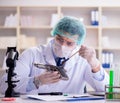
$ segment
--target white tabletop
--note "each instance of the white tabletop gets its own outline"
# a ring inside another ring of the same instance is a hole
[[[14,101],[2,101],[1,99],[3,98],[0,98],[0,102],[1,103],[94,103],[92,102],[97,103],[120,103],[120,101],[113,101],[99,100],[88,100],[82,101],[84,100],[80,101],[69,101],[71,102],[67,101],[42,101],[38,100],[30,99],[25,96],[22,96],[15,99],[17,100]]]
[[[5,101],[0,101],[0,103],[69,103],[68,101],[44,101],[36,100],[25,98],[16,98],[16,100],[14,101],[7,101],[9,102]],[[75,101],[71,102],[70,100],[70,103],[88,103],[93,103],[93,101]],[[105,101],[103,100],[94,100],[94,103],[105,103]]]

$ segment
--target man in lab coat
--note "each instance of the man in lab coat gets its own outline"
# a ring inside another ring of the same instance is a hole
[[[80,94],[84,93],[84,88],[86,84],[86,82],[92,86],[96,91],[104,91],[105,85],[109,83],[108,82],[109,78],[108,75],[102,67],[100,63],[96,57],[96,53],[94,49],[86,46],[84,45],[83,44],[86,34],[85,26],[76,18],[66,16],[68,17],[64,17],[61,19],[59,21],[53,29],[51,33],[54,38],[54,39],[49,42],[47,46],[41,46],[33,47],[24,51],[19,57],[15,70],[15,72],[19,76],[17,76],[20,81],[21,82],[16,83],[17,85],[15,88],[16,91],[22,93],[34,94],[38,93],[53,92],[60,92],[69,93]],[[77,53],[73,56],[65,63],[64,68],[69,78],[68,80],[63,80],[60,78],[61,76],[57,71],[51,72],[41,69],[38,68],[33,65],[35,63],[48,64],[55,65],[59,66],[57,59],[59,57],[63,57],[61,58],[68,59],[72,54]],[[3,94],[7,88],[7,83],[4,82],[7,80],[7,74],[2,77],[1,82],[0,89]]]

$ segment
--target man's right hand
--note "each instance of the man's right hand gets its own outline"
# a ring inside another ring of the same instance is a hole
[[[39,76],[35,77],[35,79],[39,80],[40,84],[39,82],[40,85],[48,84],[55,83],[59,81],[60,81],[60,74],[57,72],[59,71],[49,72],[48,71],[44,73]]]

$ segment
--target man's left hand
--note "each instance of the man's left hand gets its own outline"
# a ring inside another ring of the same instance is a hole
[[[93,71],[94,73],[99,71],[100,69],[100,63],[96,57],[96,52],[94,48],[92,48],[82,45],[80,49],[79,50],[79,55],[86,59],[90,65],[92,69],[92,73]]]

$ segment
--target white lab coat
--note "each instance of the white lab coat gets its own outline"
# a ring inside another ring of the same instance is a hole
[[[65,68],[69,77],[69,80],[65,81],[64,80],[60,80],[59,82],[52,84],[45,85],[41,85],[38,89],[35,88],[28,91],[27,90],[28,86],[30,89],[29,81],[35,76],[39,75],[45,71],[46,70],[36,68],[33,64],[34,63],[41,63],[45,64],[50,63],[48,64],[56,65],[52,50],[52,45],[53,41],[52,41],[46,46],[41,46],[35,47],[28,49],[22,53],[19,57],[19,60],[17,61],[17,65],[15,69],[15,73],[17,73],[18,77],[17,79],[21,80],[18,82],[16,88],[15,86],[15,90],[18,92],[25,93],[30,93],[47,92],[53,92],[57,91],[67,93],[76,93],[82,94],[84,91],[85,84],[86,82],[90,84],[96,91],[104,91],[105,84],[108,84],[108,80],[109,80],[108,74],[104,71],[102,67],[101,68],[102,73],[103,71],[104,76],[103,80],[97,80],[94,76],[96,75],[97,77],[97,73],[93,73],[91,72],[91,68],[87,61],[88,60],[86,60],[77,54],[67,61],[64,68]],[[1,80],[2,84],[1,82],[0,89],[3,94],[4,93],[7,87],[7,83],[5,83],[6,79],[6,75],[5,74]],[[75,51],[76,50],[72,51],[75,52]],[[34,86],[34,83],[33,84]]]

